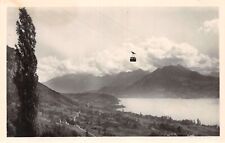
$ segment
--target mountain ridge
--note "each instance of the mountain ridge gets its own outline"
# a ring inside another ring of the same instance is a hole
[[[97,91],[102,88],[105,87],[112,87],[117,86],[115,87],[123,86],[129,84],[131,84],[138,79],[148,74],[148,72],[147,72],[140,69],[130,72],[122,72],[117,74],[111,75],[107,75],[100,77],[101,76],[96,76],[89,74],[69,74],[62,76],[54,78],[48,81],[43,83],[45,85],[59,92],[64,93],[78,93],[90,91]]]
[[[218,98],[219,96],[219,78],[214,77],[210,76],[205,76],[195,71],[192,71],[187,68],[186,68],[179,65],[177,66],[166,66],[162,68],[159,68],[150,74],[137,81],[133,84],[132,85],[127,87],[126,90],[122,91],[123,92],[119,94],[140,94],[144,95],[149,94],[150,97],[154,97],[154,94],[164,97],[166,97],[162,95],[166,95],[170,97],[191,98],[200,98],[207,97]]]
[[[157,97],[174,98],[219,98],[219,77],[215,77],[207,75],[203,75],[195,71],[189,69],[180,65],[169,65],[157,69],[151,73],[142,70],[138,70],[131,72],[123,72],[118,74],[112,75],[108,75],[101,77],[96,77],[90,74],[82,74],[81,73],[82,77],[73,74],[69,75],[62,76],[65,82],[69,82],[65,79],[73,80],[72,81],[69,86],[78,88],[82,87],[82,90],[77,90],[80,91],[75,93],[90,92],[94,92],[111,94],[117,97],[144,97],[153,98]],[[74,92],[69,89],[67,93],[74,93]],[[56,81],[63,85],[68,85],[62,82]],[[86,90],[88,86],[93,88],[92,89]],[[74,81],[77,84],[73,84]],[[57,91],[54,87],[53,89]],[[52,88],[52,86],[49,87]]]

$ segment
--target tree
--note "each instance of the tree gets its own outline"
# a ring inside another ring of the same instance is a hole
[[[197,125],[201,125],[201,122],[198,118],[197,121]]]
[[[37,67],[37,61],[34,51],[35,53],[35,48],[36,42],[35,38],[36,34],[35,30],[35,26],[34,26],[31,18],[27,12],[25,8],[20,8],[19,11],[19,19],[16,23],[17,27],[18,42],[16,46],[16,57],[17,70],[14,79],[18,92],[19,99],[20,105],[18,112],[16,130],[17,136],[36,136],[37,134],[37,128],[36,121],[38,105],[38,95],[36,92],[36,90],[38,78],[36,71]]]

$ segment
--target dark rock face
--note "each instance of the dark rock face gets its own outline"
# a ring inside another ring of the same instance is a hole
[[[14,125],[16,121],[17,117],[17,110],[19,105],[18,100],[19,100],[17,95],[17,90],[13,80],[14,74],[15,76],[16,68],[15,55],[15,51],[14,49],[7,46],[7,135],[10,136],[15,136],[16,132],[16,129]]]

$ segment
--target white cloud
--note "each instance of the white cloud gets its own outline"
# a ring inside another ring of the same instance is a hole
[[[89,56],[86,57],[72,58],[64,60],[60,60],[52,56],[46,57],[39,59],[38,68],[38,73],[41,81],[45,81],[57,76],[60,76],[69,73],[79,73],[84,72],[93,74],[98,75],[110,74],[125,71],[130,71],[141,68],[141,69],[151,71],[155,70],[156,68],[168,65],[175,65],[180,64],[187,67],[205,74],[209,73],[213,71],[218,71],[218,59],[212,58],[206,55],[201,53],[194,47],[186,43],[176,43],[166,38],[160,38],[152,37],[137,43],[128,42],[120,46],[122,47],[117,47],[105,48],[104,50],[92,52]],[[130,63],[129,58],[131,55],[130,51],[136,51],[137,63]]]
[[[199,28],[199,31],[202,31],[207,33],[211,32],[216,33],[218,33],[218,19],[214,19],[210,20],[204,21],[203,25]]]

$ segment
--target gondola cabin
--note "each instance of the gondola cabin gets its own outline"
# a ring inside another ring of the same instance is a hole
[[[135,55],[136,53],[132,51],[131,50],[132,56],[130,58],[130,62],[136,62],[136,58]]]
[[[130,56],[130,62],[136,62],[136,57],[132,56],[131,58]]]

